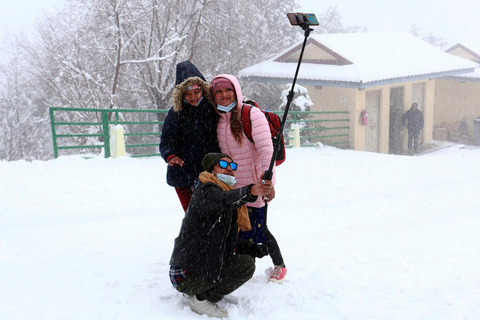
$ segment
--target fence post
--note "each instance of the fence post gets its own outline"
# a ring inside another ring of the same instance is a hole
[[[108,111],[103,111],[102,109],[101,113],[102,119],[102,126],[104,141],[104,156],[105,158],[109,158],[111,156],[110,151],[110,145],[109,126],[108,115]]]
[[[295,148],[297,148],[301,146],[300,137],[300,125],[296,124],[292,124],[292,128],[294,129],[293,146]]]
[[[52,137],[53,141],[54,157],[56,159],[58,158],[57,139],[55,126],[54,111],[54,110],[51,106],[49,109],[51,123]]]
[[[121,125],[114,125],[110,130],[110,144],[111,154],[113,158],[119,157],[122,156],[126,156],[125,145],[123,126]]]

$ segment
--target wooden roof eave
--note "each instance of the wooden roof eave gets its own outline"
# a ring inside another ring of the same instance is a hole
[[[327,62],[329,63],[325,63],[325,61],[319,60],[310,60],[309,63],[318,64],[322,64],[345,65],[349,65],[353,63],[339,54],[330,49],[312,38],[308,38],[306,45],[312,44],[318,47],[333,57],[337,61],[333,60]],[[300,51],[301,51],[303,44],[299,44],[294,47],[272,61],[279,62],[290,63],[298,61],[296,59],[292,60],[291,56]]]
[[[473,51],[468,48],[460,43],[459,43],[444,51],[451,54],[455,49],[461,49],[468,53],[469,54],[474,57],[479,61],[480,61],[480,55]]]

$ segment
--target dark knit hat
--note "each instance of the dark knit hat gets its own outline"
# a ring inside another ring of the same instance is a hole
[[[232,82],[226,78],[220,77],[213,79],[210,84],[210,88],[212,97],[214,97],[216,93],[220,90],[224,88],[228,88],[234,91],[235,91],[234,86]]]
[[[201,163],[205,171],[209,172],[213,171],[214,166],[218,163],[221,158],[225,157],[230,159],[233,161],[231,157],[226,154],[220,153],[207,153],[203,158]]]

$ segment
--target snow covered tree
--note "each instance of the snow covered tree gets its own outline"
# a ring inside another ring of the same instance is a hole
[[[330,7],[323,13],[316,16],[319,22],[319,26],[314,27],[314,32],[323,34],[340,33],[366,32],[368,30],[364,27],[358,26],[344,26],[342,21],[342,17],[340,13],[336,7]]]
[[[290,104],[289,109],[289,113],[287,117],[287,121],[295,121],[285,124],[285,129],[292,129],[292,123],[300,126],[300,128],[305,129],[313,126],[309,123],[303,121],[311,117],[304,114],[295,114],[290,111],[310,111],[314,104],[311,100],[308,94],[308,90],[304,87],[300,85],[296,84],[294,90],[294,97]],[[282,91],[281,96],[282,103],[279,107],[280,110],[285,110],[286,106],[288,102],[288,96],[291,90],[292,85],[290,84]],[[309,136],[309,131],[307,130],[301,131],[301,136]]]
[[[203,33],[204,44],[196,55],[205,59],[204,67],[214,75],[221,73],[235,73],[244,68],[267,59],[289,46],[297,39],[295,31],[289,24],[286,14],[293,11],[296,3],[292,0],[280,1],[272,0],[231,0],[227,5],[219,6],[217,1],[214,14],[205,17],[201,24]]]
[[[300,85],[296,84],[294,90],[294,97],[289,107],[289,111],[310,111],[314,104],[313,103],[308,94],[308,90],[304,87]],[[282,90],[281,97],[282,102],[278,110],[285,110],[288,100],[288,95],[291,89],[292,85],[290,83],[283,92]],[[308,116],[301,114],[294,115],[293,113],[289,113],[287,120],[294,120],[303,127],[306,127],[306,124],[301,120],[307,120]]]
[[[48,153],[51,149],[51,142],[48,135],[42,134],[49,131],[48,113],[42,102],[36,89],[36,83],[31,81],[23,48],[26,40],[21,36],[13,36],[7,35],[1,46],[0,53],[0,160],[23,160],[48,159]]]
[[[150,106],[155,100],[153,87],[158,87],[158,72],[156,63],[170,58],[176,54],[175,50],[171,50],[163,57],[162,50],[177,39],[174,34],[165,34],[161,40],[153,34],[153,30],[157,30],[162,26],[152,21],[158,18],[156,11],[160,5],[154,0],[150,1],[150,6],[145,6],[144,1],[108,0],[71,1],[65,11],[46,18],[44,22],[39,28],[40,41],[31,51],[33,67],[37,75],[53,93],[49,104],[55,105],[88,108],[104,108]],[[148,78],[151,73],[155,75],[154,79]],[[146,101],[145,96],[153,98]]]
[[[443,49],[447,46],[447,41],[443,39],[440,37],[435,36],[430,32],[429,31],[427,35],[419,30],[415,24],[411,28],[410,33],[415,36],[438,48]]]

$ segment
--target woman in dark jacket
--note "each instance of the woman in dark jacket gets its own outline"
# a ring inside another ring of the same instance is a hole
[[[161,140],[159,148],[161,155],[168,164],[167,175],[167,183],[175,189],[185,212],[191,199],[193,184],[202,170],[201,161],[204,155],[210,152],[219,152],[216,136],[216,130],[217,114],[212,105],[209,86],[202,74],[189,60],[177,64],[176,77],[176,85],[173,95],[173,107],[169,110],[162,129]]]
[[[193,297],[189,304],[193,311],[211,316],[220,317],[228,316],[226,311],[220,308],[216,303],[222,299],[224,295],[231,293],[251,278],[255,269],[254,259],[250,256],[240,253],[246,251],[247,247],[252,256],[260,257],[266,253],[262,253],[261,246],[240,239],[242,246],[238,246],[237,237],[239,225],[237,221],[241,215],[248,217],[245,204],[256,200],[258,196],[267,195],[271,188],[271,182],[261,180],[254,184],[248,185],[238,189],[233,189],[236,165],[228,155],[217,153],[212,153],[205,156],[203,162],[206,171],[201,173],[199,177],[201,182],[195,191],[183,221],[179,235],[175,240],[174,248],[171,259],[170,279],[177,290]]]

